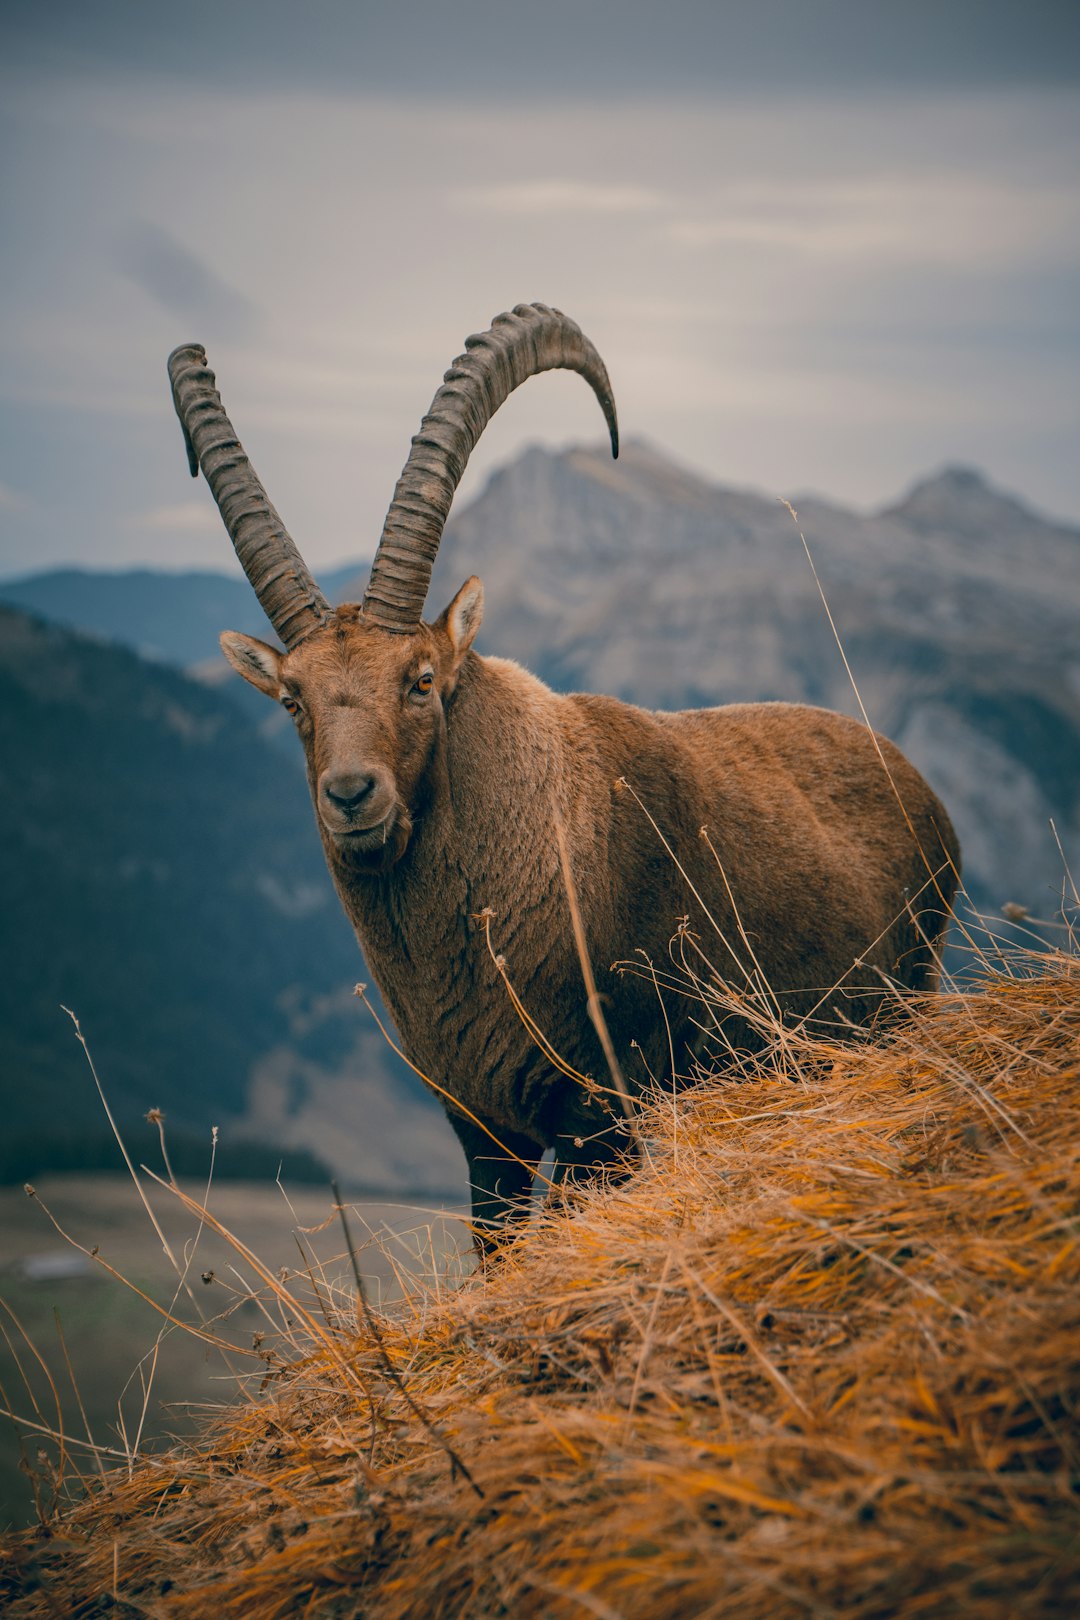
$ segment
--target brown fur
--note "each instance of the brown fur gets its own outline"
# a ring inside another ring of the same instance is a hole
[[[471,651],[483,604],[479,581],[470,580],[439,620],[405,636],[380,630],[350,607],[286,656],[239,634],[221,638],[233,665],[271,696],[293,700],[329,870],[411,1060],[489,1127],[529,1167],[554,1146],[561,1170],[612,1162],[624,1138],[607,1104],[555,1070],[514,1014],[477,918],[490,907],[492,939],[525,1006],[557,1052],[577,1071],[606,1081],[606,1067],[587,1014],[554,828],[561,816],[590,953],[617,1050],[633,1085],[670,1070],[669,1032],[652,982],[611,967],[639,950],[662,970],[682,917],[717,970],[740,990],[754,969],[747,941],[786,1018],[812,1014],[830,1030],[870,1020],[881,1006],[883,976],[912,990],[928,987],[958,872],[958,846],[944,808],[898,750],[847,717],[808,707],[775,703],[657,714],[600,696],[556,694],[515,664]],[[481,1224],[521,1210],[531,1177],[462,1114],[447,1107],[468,1159],[475,1217]],[[677,1069],[688,1070],[706,1018],[700,1003],[672,993],[665,1001]],[[325,791],[359,771],[373,784],[362,808],[344,811]],[[753,1046],[751,1026],[729,1019],[713,1051]],[[683,876],[640,805],[645,806],[687,874]],[[427,696],[414,683],[429,670],[435,680]],[[706,826],[728,882],[700,833]]]

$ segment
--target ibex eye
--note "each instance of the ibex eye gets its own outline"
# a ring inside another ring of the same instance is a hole
[[[412,690],[419,695],[427,695],[432,689],[434,685],[434,675],[430,672],[424,672],[417,680],[414,684]]]
[[[300,713],[301,709],[300,703],[290,695],[287,694],[282,697],[281,701],[283,706],[290,715],[294,717]]]

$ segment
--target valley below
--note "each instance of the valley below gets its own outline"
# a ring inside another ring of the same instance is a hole
[[[289,1357],[289,1317],[277,1311],[264,1281],[238,1251],[239,1244],[310,1306],[317,1319],[354,1311],[353,1272],[329,1188],[223,1181],[211,1188],[206,1207],[236,1242],[231,1242],[169,1190],[143,1178],[148,1200],[191,1292],[184,1288],[128,1175],[46,1175],[36,1185],[36,1199],[19,1188],[0,1188],[0,1291],[6,1340],[0,1342],[0,1398],[22,1421],[0,1420],[0,1528],[34,1522],[34,1489],[25,1464],[33,1466],[44,1507],[58,1447],[40,1428],[63,1428],[74,1469],[88,1475],[97,1472],[91,1437],[106,1467],[199,1429],[218,1407],[259,1399],[264,1378]],[[446,1289],[473,1267],[471,1241],[454,1209],[405,1196],[393,1202],[348,1198],[350,1233],[369,1298],[375,1306]],[[165,1320],[162,1309],[224,1343],[224,1350]],[[207,1183],[184,1179],[180,1191],[202,1205]],[[97,1258],[64,1241],[46,1210],[70,1237]]]

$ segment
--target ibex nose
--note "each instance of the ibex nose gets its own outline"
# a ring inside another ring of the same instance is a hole
[[[377,777],[370,773],[353,772],[343,774],[324,780],[322,785],[324,794],[336,809],[344,813],[350,813],[360,809],[373,792],[377,782]]]

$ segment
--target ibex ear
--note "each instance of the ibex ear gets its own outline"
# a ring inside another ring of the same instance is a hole
[[[470,648],[482,622],[484,599],[484,592],[481,580],[475,576],[470,576],[436,623],[436,627],[444,630],[452,646],[455,668],[461,662]]]
[[[272,647],[254,638],[241,633],[226,631],[221,634],[220,643],[223,653],[232,666],[243,678],[276,701],[281,693],[281,667],[284,655]]]

